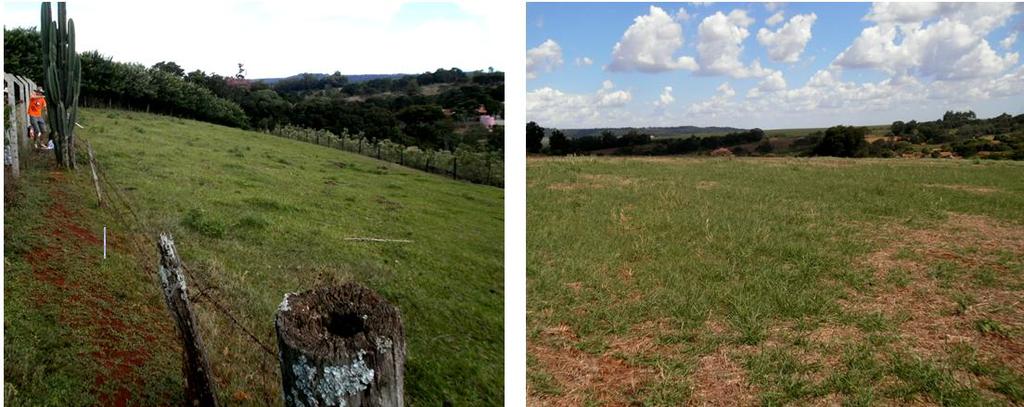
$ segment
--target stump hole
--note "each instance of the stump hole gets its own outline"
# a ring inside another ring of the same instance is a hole
[[[364,320],[361,316],[354,313],[341,313],[331,312],[328,316],[328,320],[326,326],[328,331],[333,335],[346,338],[354,336],[359,333],[365,332],[365,327]]]

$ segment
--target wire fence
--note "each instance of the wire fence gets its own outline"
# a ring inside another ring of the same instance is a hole
[[[98,178],[102,184],[101,189],[109,208],[113,210],[116,219],[124,228],[132,233],[127,239],[128,249],[137,261],[140,272],[152,278],[153,266],[156,262],[156,249],[157,237],[160,231],[153,227],[134,209],[129,200],[114,183],[96,159],[95,166]],[[228,325],[242,332],[245,339],[268,356],[268,366],[274,366],[277,361],[277,354],[272,346],[255,334],[253,330],[241,323],[235,313],[210,293],[213,285],[200,276],[200,274],[183,263],[182,268],[189,280],[188,284],[195,288],[195,295],[212,305],[212,309],[224,319]],[[85,151],[83,147],[78,151]]]
[[[503,151],[482,151],[466,148],[457,148],[454,152],[445,150],[427,150],[414,146],[406,146],[387,140],[374,141],[364,137],[345,134],[338,136],[329,131],[311,129],[293,126],[284,126],[274,129],[269,133],[277,136],[356,153],[432,173],[440,174],[476,183],[503,187],[504,178]]]

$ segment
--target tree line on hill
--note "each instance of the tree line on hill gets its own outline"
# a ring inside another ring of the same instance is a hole
[[[793,139],[781,150],[759,129],[732,132],[724,135],[706,136],[691,135],[685,138],[657,139],[648,134],[633,130],[619,137],[607,131],[599,137],[591,136],[568,140],[560,130],[551,130],[546,147],[543,142],[546,130],[534,122],[527,123],[527,152],[555,155],[578,154],[663,155],[706,153],[725,148],[733,155],[765,155],[772,154],[849,157],[944,156],[943,151],[963,157],[982,156],[986,158],[1024,160],[1024,114],[1013,116],[1006,114],[987,119],[978,119],[973,111],[947,111],[940,120],[921,122],[893,122],[885,136],[868,143],[869,128],[853,126],[835,126]],[[777,135],[773,140],[786,139],[786,135]]]
[[[503,115],[504,76],[502,72],[465,72],[455,68],[393,78],[381,78],[352,84],[341,73],[321,76],[305,74],[281,80],[272,85],[206,73],[200,70],[187,72],[175,62],[163,61],[148,67],[134,63],[117,62],[95,51],[81,53],[82,67],[81,105],[86,106],[107,106],[150,111],[246,129],[269,130],[289,124],[330,131],[335,134],[360,133],[372,140],[389,140],[397,143],[435,149],[453,150],[460,146],[483,149],[500,149],[503,144],[503,130],[500,126],[491,131],[479,125],[480,108],[492,115]],[[4,29],[5,70],[41,83],[42,75],[39,32],[34,28]],[[439,85],[431,92],[422,91],[428,85]]]
[[[941,157],[943,151],[965,157],[983,156],[987,158],[1024,160],[1024,114],[1013,116],[1005,113],[988,119],[978,119],[974,111],[947,111],[940,120],[921,122],[913,121],[894,121],[885,136],[870,143],[866,141],[867,128],[840,125],[808,136],[806,141],[816,143],[811,154],[846,157],[892,157],[905,155]]]
[[[693,135],[684,138],[656,139],[650,134],[633,129],[622,135],[617,135],[607,130],[603,131],[600,136],[587,136],[571,139],[567,138],[562,131],[555,129],[548,138],[548,146],[542,145],[546,130],[534,122],[529,122],[526,127],[527,137],[527,152],[532,153],[542,153],[551,155],[588,154],[602,150],[614,150],[612,154],[627,155],[641,153],[647,155],[687,154],[761,141],[765,138],[765,133],[760,128],[731,132],[724,135],[704,136],[700,137]]]

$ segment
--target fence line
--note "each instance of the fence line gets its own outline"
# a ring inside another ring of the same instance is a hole
[[[386,140],[374,141],[363,137],[344,134],[339,136],[325,130],[317,130],[292,126],[283,126],[270,131],[269,134],[331,148],[352,152],[428,172],[450,176],[454,179],[460,179],[481,184],[503,187],[504,179],[503,155],[501,151],[479,151],[463,148],[459,148],[452,152],[444,150],[423,150],[416,146],[406,146]]]
[[[132,230],[136,235],[142,235],[148,244],[157,245],[156,230],[150,225],[134,210],[129,201],[114,184],[97,159],[96,169],[100,179],[106,187],[109,205],[117,214],[118,219],[126,229]],[[206,299],[213,305],[213,309],[228,321],[229,325],[243,332],[248,340],[260,348],[265,354],[276,359],[276,352],[249,329],[245,326],[230,312],[228,307],[224,305],[210,294],[208,289],[211,285],[199,278],[198,274],[185,264],[181,265],[191,285],[195,286],[197,295]],[[151,268],[149,263],[145,261],[150,251],[142,247],[140,242],[133,238],[129,238],[130,250],[134,251],[134,257],[140,261],[140,270],[148,274]]]
[[[290,318],[309,319],[309,315],[293,316],[302,309],[282,315],[281,307],[275,314],[274,323],[279,353],[275,351],[244,325],[222,304],[211,295],[199,276],[181,261],[169,236],[165,234],[154,234],[155,230],[132,206],[129,200],[113,182],[93,155],[94,180],[99,179],[107,191],[107,206],[114,211],[118,221],[129,231],[127,249],[132,251],[143,273],[152,278],[150,257],[140,245],[140,241],[152,241],[157,248],[158,273],[168,308],[177,325],[183,348],[184,373],[187,382],[186,397],[194,405],[217,406],[219,398],[200,330],[191,306],[185,280],[222,315],[227,318],[229,325],[244,332],[250,341],[263,350],[266,357],[257,359],[263,372],[273,374],[271,366],[280,365],[282,392],[287,406],[316,405],[333,405],[338,401],[371,406],[399,406],[403,404],[406,355],[404,332],[398,310],[382,299],[366,300],[366,292],[375,293],[352,283],[335,289],[367,303],[346,301],[343,306],[356,306],[362,315],[358,323],[347,322],[348,314],[339,316],[332,314],[329,321],[320,321],[327,333],[352,344],[334,350],[323,360],[315,358],[323,352],[315,347],[295,346],[282,322]],[[343,323],[350,329],[357,329],[373,341],[354,342],[347,336],[331,330],[335,323]],[[361,375],[358,383],[351,382],[352,377],[336,374],[341,369],[356,369],[361,367],[370,371],[369,379]],[[293,298],[316,296],[318,292],[313,291],[291,294]],[[293,366],[297,364],[314,375],[300,376]],[[319,304],[324,309],[338,309],[338,303]],[[366,351],[376,355],[363,364],[363,355]],[[317,391],[308,390],[314,381],[319,386]],[[367,320],[367,310],[373,310],[372,318]],[[345,387],[364,391],[343,391]],[[353,288],[360,288],[361,292],[352,294]],[[77,141],[88,143],[84,138]]]
[[[11,175],[15,178],[19,177],[20,171],[27,164],[24,160],[28,154],[28,128],[29,124],[28,113],[28,102],[30,96],[37,86],[33,81],[24,77],[7,73],[4,73],[5,108],[4,159],[5,168],[9,168]]]

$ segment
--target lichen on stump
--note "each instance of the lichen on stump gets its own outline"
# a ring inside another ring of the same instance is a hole
[[[278,341],[285,406],[403,406],[405,339],[399,311],[372,290],[354,283],[347,284],[286,295],[277,312],[275,320]]]

